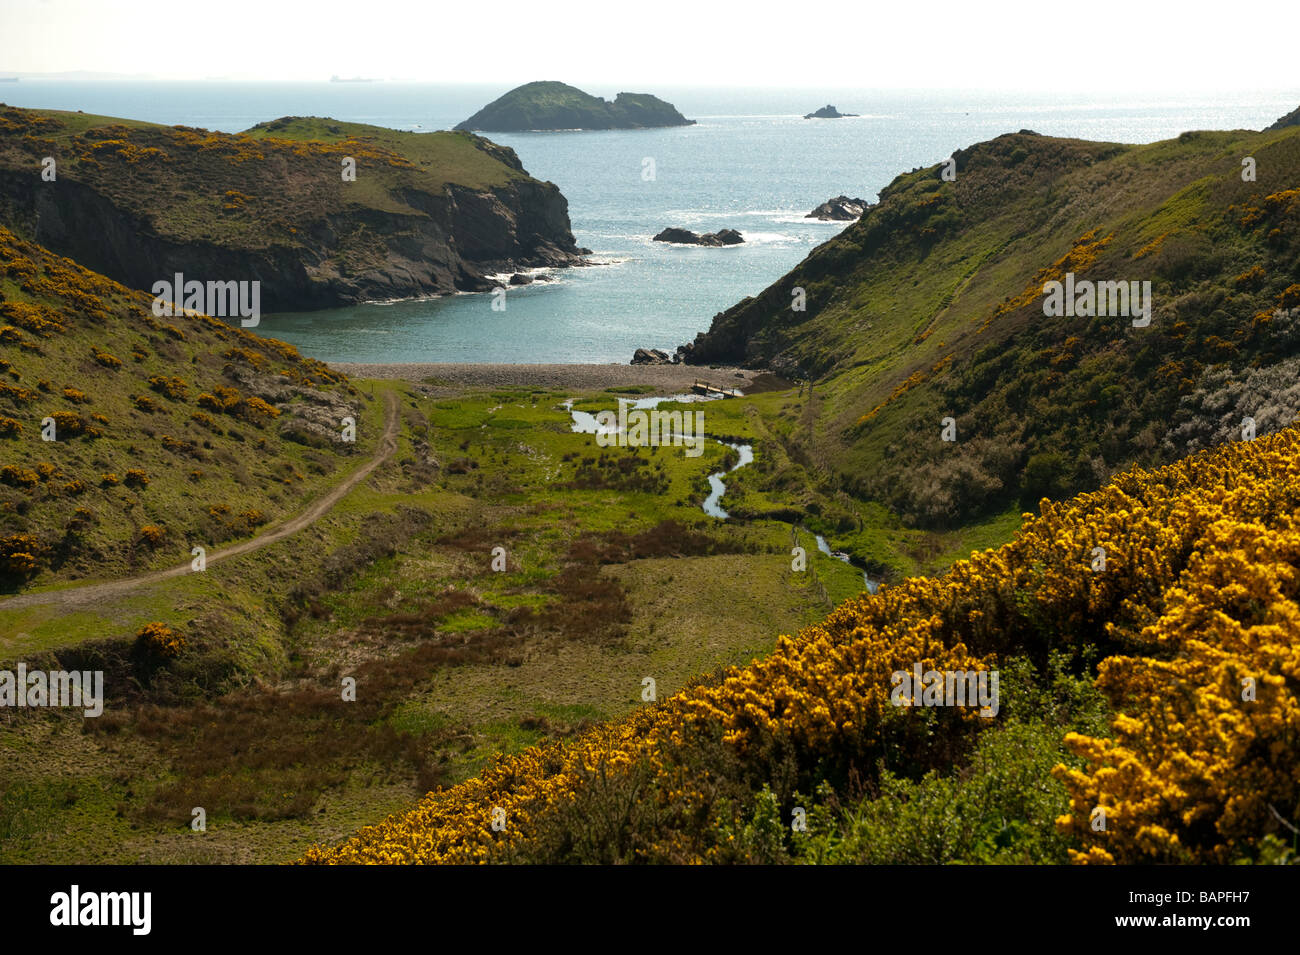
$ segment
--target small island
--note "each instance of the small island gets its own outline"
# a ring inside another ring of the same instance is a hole
[[[689,230],[669,227],[653,237],[653,241],[716,247],[740,244],[744,242],[743,236],[738,231],[731,229],[724,229],[714,233],[698,234]]]
[[[846,113],[842,113],[837,110],[835,106],[829,104],[809,114],[805,114],[803,118],[807,119],[818,118],[837,118],[856,117],[860,114]]]
[[[563,83],[554,81],[540,81],[526,84],[509,91],[454,128],[463,131],[509,132],[541,130],[600,130],[650,128],[693,125],[695,121],[684,118],[672,105],[650,94],[621,92],[610,102]]]

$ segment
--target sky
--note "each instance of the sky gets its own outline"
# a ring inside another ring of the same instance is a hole
[[[868,0],[726,3],[709,0],[560,0],[556,3],[458,0],[207,0],[0,0],[0,75],[85,71],[183,79],[325,80],[334,75],[415,81],[516,84],[541,79],[651,90],[657,85],[1155,92],[1289,89],[1296,84],[1294,58],[1270,38],[1294,37],[1300,24],[1300,0],[1264,0],[1213,6],[1158,0],[951,2],[944,0],[880,4]]]

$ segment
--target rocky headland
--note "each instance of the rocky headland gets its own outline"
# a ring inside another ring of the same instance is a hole
[[[368,301],[491,289],[493,274],[585,263],[571,231],[567,201],[555,185],[529,177],[514,151],[467,132],[410,133],[329,119],[290,117],[262,124],[236,135],[72,113],[0,107],[0,222],[28,233],[47,247],[134,288],[145,289],[177,272],[202,280],[260,280],[263,311],[316,309]],[[45,181],[40,174],[44,157],[54,158],[55,180]]]

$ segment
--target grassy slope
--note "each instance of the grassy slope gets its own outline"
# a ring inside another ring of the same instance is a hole
[[[177,241],[227,244],[237,249],[302,245],[323,214],[340,210],[368,210],[393,215],[423,215],[397,197],[406,189],[438,194],[450,183],[483,190],[528,178],[511,153],[472,134],[454,132],[408,133],[360,124],[318,119],[288,118],[263,124],[239,135],[61,111],[0,108],[0,159],[17,174],[19,169],[39,170],[42,157],[55,156],[60,180],[82,181],[130,212],[145,218],[160,235]],[[343,182],[340,172],[344,156],[357,160],[357,181]]]
[[[240,134],[257,140],[285,140],[299,142],[345,143],[349,142],[370,144],[404,157],[419,168],[430,184],[458,184],[469,188],[486,189],[528,176],[518,167],[518,161],[507,150],[470,133],[441,131],[428,133],[405,132],[382,127],[315,117],[287,117],[257,125]]]
[[[288,347],[203,316],[156,319],[148,295],[127,289],[0,229],[0,411],[9,433],[0,442],[0,580],[8,591],[21,586],[38,589],[77,579],[112,579],[131,572],[188,562],[193,545],[208,548],[250,535],[257,527],[287,515],[331,485],[372,446],[375,433],[361,429],[356,444],[302,444],[284,437],[280,429],[310,410],[309,398],[326,397],[358,410],[363,400],[343,377]],[[289,388],[277,407],[244,404],[222,411],[202,406],[200,396],[230,387],[245,402],[256,395],[235,376],[254,373],[283,383]],[[42,420],[53,416],[58,440],[42,441]],[[141,531],[149,525],[162,529],[161,539],[151,542]],[[148,483],[135,483],[128,472],[142,471]],[[30,569],[16,553],[36,558]]]
[[[882,192],[882,203],[762,294],[723,313],[706,343],[709,359],[747,357],[817,377],[817,407],[793,428],[791,456],[809,459],[810,485],[892,507],[909,524],[943,528],[990,520],[1004,525],[1024,507],[1092,485],[1128,462],[1155,463],[1232,436],[1243,415],[1255,416],[1261,434],[1294,420],[1297,395],[1286,393],[1300,339],[1295,320],[1272,321],[1273,309],[1300,306],[1300,204],[1300,129],[1199,133],[1145,146],[1123,146],[1013,134],[957,152],[957,182],[942,182],[940,165],[901,176]],[[1133,329],[1124,318],[1044,318],[1041,285],[1069,270],[1083,279],[1152,280],[1156,307],[1150,328]],[[940,418],[954,416],[960,437],[956,445],[940,442]],[[1241,182],[1241,159],[1256,158],[1259,182]],[[874,543],[864,536],[841,544],[871,559]],[[795,287],[807,290],[807,312],[789,309]]]

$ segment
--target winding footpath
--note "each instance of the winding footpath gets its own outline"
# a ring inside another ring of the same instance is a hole
[[[399,421],[397,395],[390,391],[385,393],[385,428],[372,458],[299,514],[270,528],[253,538],[209,553],[206,557],[207,565],[261,549],[309,527],[326,514],[355,487],[396,452]],[[74,586],[61,589],[20,595],[0,600],[0,611],[42,604],[55,605],[64,609],[74,609],[106,599],[122,596],[156,583],[192,572],[189,562],[179,566],[112,581]]]

